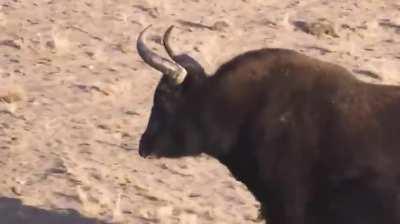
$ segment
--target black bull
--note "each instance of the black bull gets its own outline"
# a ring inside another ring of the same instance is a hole
[[[206,75],[201,65],[188,55],[176,55],[169,45],[170,28],[164,36],[164,44],[170,59],[163,58],[145,46],[144,36],[145,30],[140,34],[137,44],[139,54],[147,64],[162,72],[163,76],[155,92],[153,106],[148,126],[140,141],[139,152],[141,156],[172,157],[191,156],[206,153],[216,158],[227,167],[238,180],[242,181],[261,203],[262,212],[270,224],[400,224],[400,218],[400,135],[400,87],[379,85],[359,81],[343,67],[318,60],[291,50],[281,49],[262,49],[247,52],[236,57],[223,65],[211,76]]]

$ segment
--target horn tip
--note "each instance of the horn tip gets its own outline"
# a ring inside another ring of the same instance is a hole
[[[173,29],[174,27],[175,29],[175,25],[170,25],[167,30],[169,31]]]

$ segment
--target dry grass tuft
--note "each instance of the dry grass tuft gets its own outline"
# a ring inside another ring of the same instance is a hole
[[[18,107],[17,103],[23,100],[26,94],[25,90],[20,86],[10,86],[2,88],[0,88],[0,112],[5,112],[13,114],[15,114],[16,111]]]
[[[69,38],[69,34],[68,31],[63,31],[59,28],[55,27],[53,27],[51,34],[51,40],[47,46],[53,49],[56,53],[61,55],[70,53],[72,46],[72,44]]]
[[[3,88],[5,89],[0,89],[0,101],[4,103],[12,103],[20,101],[24,98],[25,94],[25,90],[20,86],[14,85],[16,86],[11,86]]]

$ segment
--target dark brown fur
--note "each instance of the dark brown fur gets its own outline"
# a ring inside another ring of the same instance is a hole
[[[206,153],[213,156],[226,165],[235,177],[244,183],[261,203],[269,224],[400,224],[400,135],[400,88],[395,86],[374,85],[357,80],[344,68],[303,55],[290,50],[278,49],[262,49],[243,54],[222,65],[212,77],[204,78],[203,70],[189,71],[188,77],[181,86],[172,87],[164,76],[156,91],[149,127],[141,138],[140,153],[143,157],[149,155],[176,157]]]

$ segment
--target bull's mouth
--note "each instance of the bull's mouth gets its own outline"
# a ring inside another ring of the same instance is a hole
[[[165,156],[160,149],[150,142],[148,141],[144,138],[143,138],[140,140],[138,153],[140,157],[148,159],[158,158],[163,157]]]
[[[139,152],[140,157],[147,159],[152,159],[169,158],[179,158],[185,156],[177,153],[164,153],[161,151],[153,150],[149,150],[149,148],[143,148],[139,147]]]
[[[183,154],[184,150],[177,150],[174,148],[168,148],[156,146],[152,145],[154,144],[149,144],[149,143],[142,140],[141,140],[139,144],[139,148],[138,153],[140,157],[149,159],[150,158],[155,158],[157,159],[162,157],[173,158],[177,158],[182,157],[187,155]]]
[[[152,153],[150,151],[142,150],[140,147],[138,154],[139,152],[139,155],[143,158],[149,157],[148,156]]]
[[[161,157],[157,151],[155,150],[153,150],[147,147],[145,147],[141,145],[139,147],[138,153],[140,157],[148,159],[157,159]]]
[[[142,136],[140,140],[139,141],[139,147],[138,154],[143,158],[148,158],[152,153],[153,155],[154,150],[150,149],[152,148],[147,140]]]
[[[140,157],[147,159],[158,159],[162,156],[160,156],[155,153],[150,152],[152,151],[140,151],[139,149],[139,153]]]
[[[149,148],[147,148],[142,145],[140,145],[139,148],[138,152],[140,156],[140,157],[144,158],[148,158],[152,156],[153,156],[154,152],[153,154],[153,150],[149,150]]]

